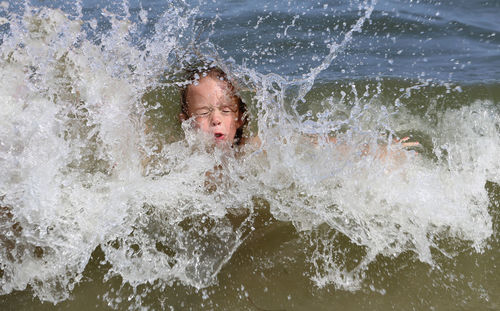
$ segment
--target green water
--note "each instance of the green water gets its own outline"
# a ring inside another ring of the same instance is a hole
[[[500,289],[498,260],[500,255],[500,185],[487,181],[484,186],[489,197],[488,212],[492,218],[493,234],[479,254],[468,241],[448,236],[446,230],[431,238],[437,247],[431,249],[434,265],[421,262],[415,252],[409,251],[394,255],[381,253],[360,272],[357,268],[366,255],[367,247],[357,244],[346,235],[326,225],[300,232],[292,221],[278,221],[271,212],[269,202],[263,197],[253,197],[254,210],[252,228],[245,228],[243,242],[218,274],[216,283],[200,290],[175,280],[167,282],[158,280],[132,287],[119,276],[105,276],[111,267],[99,246],[94,250],[81,279],[71,292],[71,298],[55,305],[49,302],[39,302],[29,288],[0,297],[1,310],[106,310],[144,307],[154,310],[166,309],[183,310],[374,310],[500,310]],[[460,91],[446,91],[457,86],[425,86],[411,91],[411,95],[405,97],[406,89],[414,84],[410,82],[388,80],[381,82],[377,102],[390,104],[399,99],[407,114],[426,119],[431,124],[440,120],[440,112],[469,105],[476,101],[486,100],[500,102],[500,87],[496,85],[463,85]],[[175,90],[151,90],[143,98],[152,103],[159,101],[164,109],[152,112],[153,130],[160,134],[167,131],[173,134],[166,139],[182,139],[182,133],[176,120]],[[303,107],[299,105],[296,110],[306,113],[306,109],[322,109],[327,94],[335,96],[343,91],[347,93],[345,101],[353,101],[352,84],[361,92],[367,88],[376,89],[377,81],[352,81],[317,86],[309,94]],[[362,278],[361,288],[350,290],[331,284],[320,286],[312,281],[317,273],[328,273],[328,267],[334,273],[342,270],[346,273],[340,277],[348,288],[351,276]],[[421,156],[437,161],[431,150],[433,132],[424,128],[408,129],[401,125],[401,135],[408,135],[422,143]],[[241,224],[248,214],[226,216],[234,224]],[[157,251],[172,252],[168,246],[156,244]],[[325,256],[334,260],[325,266]],[[196,220],[187,227],[197,225]],[[250,92],[247,99],[252,100]]]
[[[120,290],[119,296],[125,301],[119,304],[119,309],[127,309],[127,299],[146,293],[142,305],[157,310],[172,307],[176,310],[203,309],[228,310],[330,310],[334,309],[351,310],[386,310],[390,309],[407,310],[500,310],[498,271],[498,260],[500,245],[499,227],[500,223],[500,186],[488,182],[487,187],[492,203],[489,210],[494,219],[495,233],[488,242],[488,246],[481,255],[471,250],[467,244],[456,240],[440,241],[453,258],[448,258],[436,251],[435,256],[440,268],[431,269],[428,264],[420,263],[410,251],[396,257],[380,256],[370,266],[362,289],[354,292],[337,289],[333,286],[317,287],[310,281],[310,264],[306,259],[311,250],[309,235],[327,235],[333,237],[335,248],[332,254],[341,262],[353,265],[352,260],[363,253],[363,248],[352,243],[346,236],[323,227],[311,233],[306,234],[297,232],[291,223],[275,221],[263,206],[260,211],[256,227],[218,275],[218,284],[199,291],[177,283],[163,287],[156,284],[140,285],[134,293],[128,286],[121,287],[121,280],[119,276],[103,282],[103,276],[109,267],[102,263],[103,255],[99,248],[94,251],[92,259],[86,267],[82,281],[75,287],[70,300],[54,305],[33,299],[30,291],[16,292],[1,298],[2,310],[112,310],[100,298],[105,294]]]
[[[12,1],[0,3],[0,77],[0,310],[431,310],[500,310],[499,260],[500,256],[500,110],[498,2],[471,3],[446,1],[303,3],[293,2],[268,4],[261,1],[104,3],[100,1],[60,2],[32,1],[25,3]],[[262,138],[263,146],[234,157],[205,149],[179,121],[179,83],[187,62],[201,58],[217,59],[240,84],[240,93],[248,108],[250,121],[245,135]],[[375,154],[359,155],[360,146],[382,148],[407,135],[422,146],[397,150],[404,161],[382,162]],[[324,68],[316,76],[310,72],[328,58]],[[338,146],[325,143],[333,135],[341,142]],[[222,178],[211,184],[206,172]],[[309,82],[312,88],[303,98],[299,96]],[[145,156],[154,160],[142,165]],[[357,22],[364,21],[356,33]]]

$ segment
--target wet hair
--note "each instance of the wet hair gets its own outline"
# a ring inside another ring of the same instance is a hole
[[[241,118],[242,124],[236,131],[235,136],[235,144],[240,145],[243,141],[243,131],[248,121],[247,116],[247,112],[246,105],[241,98],[236,92],[234,86],[228,78],[226,73],[222,69],[215,67],[203,66],[205,67],[199,67],[193,70],[189,70],[188,73],[189,77],[187,81],[188,83],[181,88],[180,92],[181,114],[189,118],[189,109],[187,101],[188,90],[190,85],[201,78],[210,76],[220,80],[224,81],[228,84],[231,95],[237,98],[238,102],[238,118]]]

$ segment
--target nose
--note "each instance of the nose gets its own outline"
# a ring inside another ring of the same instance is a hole
[[[212,126],[216,126],[221,124],[221,116],[220,112],[216,109],[212,112],[211,117],[211,124]]]

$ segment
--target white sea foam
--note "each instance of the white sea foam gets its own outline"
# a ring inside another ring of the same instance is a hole
[[[252,200],[261,198],[270,204],[270,211],[277,220],[290,221],[311,240],[314,250],[308,255],[314,271],[312,278],[320,286],[332,283],[341,288],[355,290],[359,288],[367,268],[377,255],[394,256],[412,250],[422,262],[434,264],[431,250],[441,248],[435,238],[441,235],[468,241],[479,253],[493,231],[485,186],[486,181],[500,182],[500,114],[494,103],[479,100],[459,109],[444,109],[432,125],[422,117],[391,109],[393,103],[383,102],[375,95],[357,96],[355,89],[346,90],[340,99],[335,94],[318,105],[323,108],[317,115],[304,115],[297,112],[299,100],[302,100],[314,84],[317,73],[329,66],[338,51],[333,46],[323,64],[311,72],[303,81],[291,81],[277,75],[262,75],[247,67],[235,66],[233,76],[256,90],[251,104],[257,112],[253,118],[263,145],[238,157],[204,145],[196,133],[186,130],[186,139],[168,145],[154,139],[171,133],[150,133],[147,122],[150,107],[142,102],[143,95],[156,86],[165,70],[175,67],[174,54],[189,50],[184,46],[194,35],[192,29],[195,10],[172,9],[157,24],[155,36],[141,50],[129,42],[129,34],[134,32],[134,24],[107,12],[112,27],[97,43],[86,38],[81,21],[69,18],[59,10],[28,9],[22,19],[10,18],[11,36],[5,37],[1,47],[0,86],[0,206],[8,208],[13,217],[0,218],[1,294],[23,289],[29,284],[40,299],[56,302],[69,298],[72,288],[80,279],[92,253],[99,245],[111,266],[107,277],[121,276],[124,282],[134,286],[162,281],[165,285],[177,280],[200,289],[215,283],[221,267],[228,261],[251,231],[256,212]],[[408,126],[432,137],[432,145],[425,146],[433,156],[408,151],[393,143],[391,135]],[[336,245],[331,235],[344,234],[354,244],[363,247],[364,254],[354,269],[335,262]],[[364,7],[362,16],[337,49],[346,45],[369,17],[373,3]],[[327,142],[327,135],[337,135],[337,144]],[[345,98],[346,91],[354,94],[352,101]],[[319,139],[315,144],[307,135],[312,134]],[[380,157],[386,151],[397,157]]]

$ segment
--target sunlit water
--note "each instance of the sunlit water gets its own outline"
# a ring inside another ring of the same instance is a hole
[[[0,306],[4,309],[181,309],[262,310],[399,309],[500,309],[499,294],[500,103],[499,3],[474,5],[440,2],[376,3],[370,1],[316,4],[251,2],[120,2],[108,4],[93,2],[47,2],[1,3],[0,124]],[[227,151],[208,146],[200,135],[178,121],[179,105],[178,87],[186,81],[185,69],[201,58],[214,61],[228,72],[248,105],[250,120],[245,135],[260,137],[262,145]],[[422,146],[408,150],[393,141],[408,135]],[[482,12],[482,18],[467,13],[468,9]],[[338,143],[327,142],[334,135]]]

